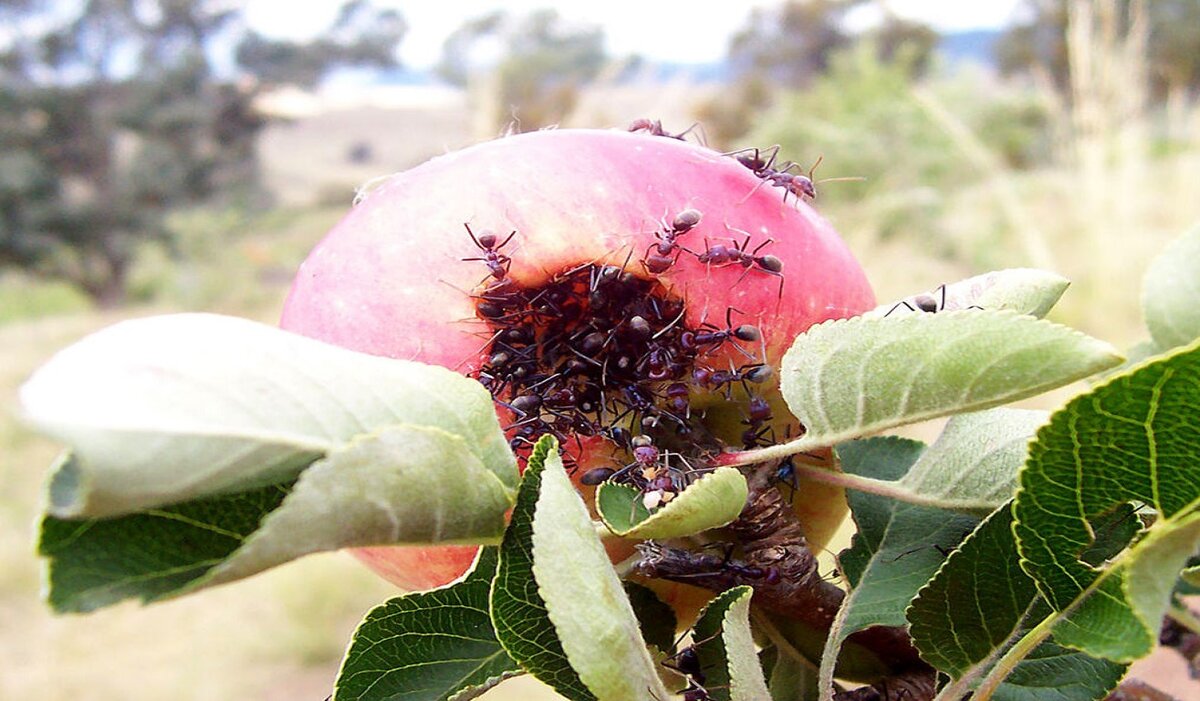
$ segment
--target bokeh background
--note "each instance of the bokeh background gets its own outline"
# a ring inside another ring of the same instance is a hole
[[[180,310],[216,311],[274,322],[290,279],[306,252],[349,206],[357,186],[449,150],[509,133],[556,127],[624,127],[637,118],[660,119],[671,132],[702,123],[692,134],[717,150],[780,144],[782,157],[807,167],[822,159],[814,178],[862,178],[818,183],[818,205],[861,258],[883,301],[992,269],[1029,265],[1058,271],[1074,281],[1054,317],[1125,348],[1143,337],[1139,304],[1140,274],[1161,246],[1200,220],[1200,3],[1195,0],[843,0],[744,3],[468,1],[110,0],[3,0],[0,4],[0,699],[115,701],[253,699],[318,701],[325,696],[355,622],[391,590],[341,554],[319,556],[193,598],[142,608],[129,603],[88,617],[54,618],[39,601],[41,571],[31,548],[44,475],[57,447],[23,429],[16,418],[15,388],[54,350],[119,319]],[[1169,654],[1138,669],[1186,699],[1200,694]],[[531,683],[491,691],[489,698],[530,698]],[[1039,400],[1051,408],[1065,395]]]

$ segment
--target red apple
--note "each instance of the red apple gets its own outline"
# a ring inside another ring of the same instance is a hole
[[[655,292],[682,300],[684,311],[679,328],[725,327],[728,313],[736,325],[751,324],[761,331],[761,342],[713,344],[702,353],[704,365],[715,370],[748,365],[746,345],[764,362],[775,367],[795,337],[814,323],[863,313],[876,303],[863,272],[830,225],[807,204],[764,182],[737,159],[673,138],[615,131],[555,130],[504,138],[445,155],[389,178],[371,190],[307,257],[294,282],[281,320],[284,328],[356,351],[441,365],[474,375],[487,364],[494,326],[478,308],[482,289],[499,281],[533,291],[563,279],[565,272],[609,263],[656,284]],[[356,552],[373,569],[406,590],[442,585],[462,573],[473,558],[473,547],[370,547]],[[845,503],[839,490],[807,483],[795,504],[814,544],[824,543],[845,515]],[[660,232],[685,208],[701,212],[700,223],[676,239],[687,248],[671,265],[645,265]],[[721,393],[692,392],[695,406],[707,405],[712,422],[737,426],[745,406],[728,404]],[[591,435],[575,451],[582,469],[614,463],[609,441]],[[744,249],[775,260],[731,264],[704,253],[748,241]],[[788,416],[772,383],[754,387],[772,402],[780,427]],[[498,237],[480,247],[468,234],[464,223],[477,235],[488,229]]]

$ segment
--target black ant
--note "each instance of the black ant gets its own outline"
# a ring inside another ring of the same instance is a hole
[[[781,147],[777,145],[765,149],[753,148],[723,154],[732,157],[758,177],[764,178],[771,173],[775,172],[772,167]],[[763,154],[770,152],[769,158],[764,158]]]
[[[757,327],[745,324],[733,328],[731,316],[732,312],[737,310],[729,306],[726,315],[726,327],[722,329],[710,323],[701,323],[700,328],[709,330],[685,331],[679,337],[680,346],[686,350],[697,350],[702,346],[711,346],[715,349],[728,340],[748,342],[756,342],[761,340],[761,333]],[[749,357],[754,357],[743,352]]]
[[[756,363],[742,366],[736,369],[724,370],[714,370],[700,366],[693,369],[693,381],[700,386],[707,389],[718,390],[726,386],[726,398],[731,398],[731,388],[734,383],[741,383],[748,393],[747,382],[758,384],[764,383],[774,376],[774,369],[766,363]]]
[[[617,470],[602,467],[590,470],[582,476],[581,481],[590,486],[594,486],[611,479],[619,480],[636,468],[644,470],[652,468],[658,464],[660,453],[649,436],[639,435],[630,438],[628,444],[633,454],[634,461]],[[612,432],[625,429],[613,428],[608,430]],[[642,478],[639,472],[636,477]]]
[[[889,316],[902,307],[906,308],[911,312],[934,313],[946,310],[946,285],[942,283],[936,291],[937,297],[928,293],[921,293],[900,301],[891,308],[884,316]]]
[[[687,129],[676,134],[669,133],[664,128],[660,120],[652,120],[644,118],[639,118],[630,123],[628,130],[630,132],[636,132],[643,131],[653,136],[666,137],[683,141],[685,136],[694,130],[702,128],[699,122],[694,123]]]
[[[741,422],[749,427],[742,434],[743,447],[748,450],[759,446],[765,436],[771,429],[768,424],[773,418],[771,406],[763,397],[753,396],[749,402],[747,411],[748,417]]]
[[[775,483],[788,485],[790,491],[788,500],[790,504],[794,499],[795,493],[798,488],[798,484],[794,461],[793,457],[789,456],[779,464],[772,479]]]
[[[746,270],[734,285],[739,284],[752,269],[780,278],[779,297],[782,298],[783,282],[783,263],[778,257],[769,254],[760,256],[757,252],[774,241],[770,238],[751,250],[747,250],[752,236],[748,233],[742,243],[733,242],[731,246],[723,244],[712,244],[702,253],[696,255],[699,262],[716,267],[722,267],[730,265],[740,265]]]
[[[485,254],[480,257],[463,258],[462,261],[484,261],[493,277],[500,281],[505,278],[511,265],[511,258],[498,251],[508,244],[517,232],[513,230],[504,241],[498,243],[498,238],[494,233],[485,230],[476,237],[468,223],[463,223],[473,242]]]
[[[701,213],[694,209],[686,209],[679,213],[669,226],[664,223],[663,229],[654,233],[659,242],[649,246],[642,262],[648,272],[655,275],[662,274],[672,267],[679,258],[681,246],[676,242],[676,238],[690,231],[698,225],[702,217]],[[652,250],[656,250],[655,254],[651,254]]]

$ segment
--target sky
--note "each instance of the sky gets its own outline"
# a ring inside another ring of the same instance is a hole
[[[683,63],[707,63],[723,58],[730,36],[743,26],[752,8],[779,4],[777,0],[738,2],[734,0],[713,0],[707,3],[690,0],[516,0],[375,0],[377,5],[400,9],[410,28],[401,45],[400,60],[411,68],[426,68],[437,62],[444,38],[467,20],[503,8],[514,14],[553,6],[567,20],[600,25],[605,32],[610,54],[640,54],[652,60]],[[924,21],[943,31],[1001,27],[1013,18],[1021,0],[879,0],[899,16]],[[309,38],[331,23],[341,0],[249,0],[245,19],[257,31],[278,38]],[[870,26],[877,13],[868,8],[849,18],[853,26]]]

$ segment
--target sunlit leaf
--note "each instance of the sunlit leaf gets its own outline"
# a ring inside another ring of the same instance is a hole
[[[155,601],[242,578],[311,553],[355,546],[445,542],[496,542],[503,532],[510,492],[492,472],[483,467],[463,439],[432,427],[393,426],[373,435],[360,437],[313,464],[295,481],[222,496],[214,496],[109,519],[69,520],[45,517],[38,552],[49,559],[49,603],[60,611],[87,611],[131,597]]]
[[[1035,269],[1007,269],[988,273],[945,285],[918,295],[913,295],[898,302],[882,304],[867,315],[890,315],[923,312],[918,302],[932,304],[937,312],[976,308],[991,310],[1007,310],[1042,318],[1059,299],[1070,284],[1066,278],[1051,272]]]
[[[1081,379],[1120,362],[1120,357],[1109,345],[1062,326],[1009,312],[965,310],[952,312],[840,320],[822,323],[798,337],[784,358],[780,386],[792,412],[808,430],[802,438],[778,449],[795,452],[811,447],[828,445],[891,427],[954,413],[985,409],[1033,395]]]
[[[957,415],[951,418],[942,433],[900,481],[900,485],[925,499],[927,503],[951,510],[988,513],[1011,498],[1016,487],[1016,476],[1025,459],[1029,440],[1049,416],[1048,412],[1002,408]]]
[[[1147,326],[1158,349],[1165,350],[1190,343],[1200,337],[1200,224],[1170,244],[1151,264],[1144,277],[1142,303]]]
[[[693,641],[706,679],[704,685],[713,701],[771,701],[749,625],[749,608],[753,591],[749,586],[740,586],[724,592],[707,605],[693,628]]]
[[[1139,619],[1126,596],[1127,567],[1097,568],[1079,560],[1077,555],[1092,545],[1094,533],[1088,521],[1124,502],[1141,502],[1155,509],[1159,517],[1154,529],[1171,530],[1193,513],[1200,502],[1200,425],[1194,420],[1200,400],[1200,346],[1199,342],[1139,366],[1072,400],[1039,431],[1022,474],[1014,511],[1017,521],[1015,528],[1024,569],[1034,578],[1041,593],[1056,610],[1072,609],[1071,617],[1055,627],[1054,636],[1059,643],[1116,661],[1129,661],[1148,654],[1157,637],[1157,625]],[[1137,544],[1128,561],[1138,562]],[[1173,585],[1178,571],[1164,578]]]
[[[256,489],[296,478],[309,464],[356,438],[396,424],[435,428],[462,437],[475,460],[510,490],[517,482],[516,464],[497,421],[489,393],[477,382],[443,368],[355,353],[248,320],[205,314],[179,314],[123,322],[88,337],[57,354],[23,386],[20,397],[25,418],[39,430],[71,446],[77,458],[56,471],[51,486],[49,512],[61,518],[110,517],[212,496]]]
[[[651,513],[646,509],[641,491],[630,486],[607,482],[601,485],[596,492],[597,511],[608,528],[619,536],[642,539],[661,539],[687,536],[726,525],[736,519],[744,507],[748,496],[748,489],[744,476],[735,468],[721,467],[697,480],[671,500]]]

